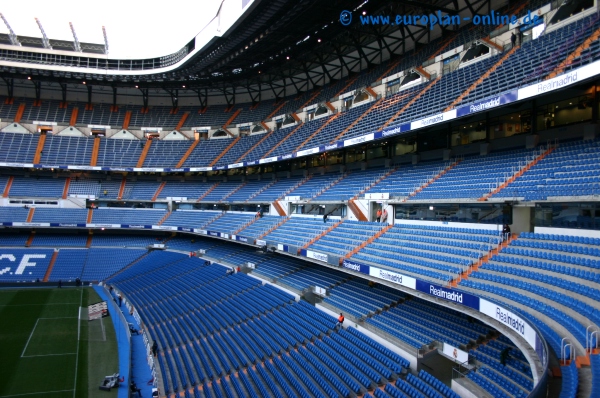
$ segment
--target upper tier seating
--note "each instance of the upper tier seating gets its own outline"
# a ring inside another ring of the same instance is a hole
[[[66,137],[47,134],[41,158],[41,164],[60,165],[89,165],[91,160],[94,139],[87,137]]]
[[[254,134],[247,136],[242,136],[239,141],[228,150],[224,155],[215,165],[220,166],[236,163],[237,158],[238,159],[263,138],[263,134]]]
[[[39,139],[39,136],[30,134],[8,133],[0,133],[0,161],[3,162],[32,163],[34,158]]]
[[[288,135],[295,127],[291,126],[275,132],[248,154],[243,156],[264,134],[259,134],[242,137],[236,145],[218,161],[217,166],[244,160],[258,160],[277,144],[282,143],[268,156],[277,156],[293,152],[300,147],[306,148],[327,144],[337,137],[360,116],[365,115],[343,135],[344,139],[376,131],[389,121],[392,126],[411,120],[417,120],[442,111],[499,59],[500,55],[485,56],[461,64],[455,71],[447,72],[402,113],[395,116],[396,112],[428,86],[428,82],[408,87],[388,96],[376,103],[359,103],[340,113],[303,124],[293,135]],[[543,78],[575,48],[586,39],[600,26],[600,19],[592,15],[544,34],[539,39],[527,41],[461,100],[460,105],[477,101]],[[120,126],[127,111],[131,111],[131,125],[139,127],[143,125],[171,128],[177,124],[184,112],[191,112],[184,126],[221,126],[235,113],[236,107],[226,112],[227,105],[208,106],[205,113],[198,113],[195,107],[182,107],[174,114],[169,106],[153,106],[148,113],[141,113],[141,106],[125,105],[116,112],[110,112],[109,105],[95,104],[92,110],[85,110],[85,103],[69,104],[67,111],[58,107],[58,101],[43,101],[41,107],[33,107],[33,99],[21,99],[25,106],[24,118],[42,116],[63,124],[76,106],[79,110],[78,123]],[[87,138],[48,136],[42,156],[42,163],[89,165],[93,140]],[[97,162],[99,166],[135,167],[141,153],[143,141],[133,140],[103,139]],[[390,74],[413,67],[444,48],[460,43],[465,44],[485,35],[486,30],[463,28],[454,37],[435,40],[423,49],[408,57],[389,70]],[[3,133],[0,147],[7,148],[5,152],[0,151],[0,160],[25,163],[32,161],[38,137],[27,134]],[[174,166],[192,141],[154,142],[145,163],[147,167]],[[202,141],[187,160],[184,166],[206,166],[220,154],[232,139],[213,139],[208,141]],[[337,82],[288,100],[278,114],[288,114],[304,104],[312,97],[312,102],[319,103],[344,83]],[[373,69],[350,78],[347,90],[368,85],[382,76],[388,63],[384,63]],[[234,122],[267,116],[273,108],[273,101],[266,101],[255,108],[249,105],[239,107],[242,111]],[[590,62],[600,56],[600,44],[593,42],[590,48],[577,55],[570,63],[576,66],[583,62]],[[18,104],[1,104],[0,117],[6,119],[14,118]],[[307,138],[325,123],[329,123],[320,133],[306,142]],[[82,150],[73,151],[74,145],[81,146]]]
[[[170,166],[173,167],[177,165],[193,141],[185,140],[153,140],[150,148],[144,162],[143,167],[166,167]]]
[[[227,121],[233,114],[236,110],[232,110],[229,112],[225,112],[227,108],[227,105],[209,105],[203,113],[197,111],[192,111],[188,117],[185,125],[190,127],[197,126],[223,126]]]
[[[542,78],[552,71],[554,67],[564,60],[577,46],[590,36],[593,31],[600,27],[600,20],[590,24],[596,16],[592,15],[545,34],[541,36],[536,40],[526,42],[518,49],[486,79],[464,98],[458,106],[474,102],[481,99],[517,88],[525,84],[529,84]],[[561,47],[567,40],[571,41],[568,48]]]
[[[228,137],[226,138],[220,138],[200,141],[198,145],[196,146],[183,165],[185,167],[190,167],[207,166],[223,152],[225,148],[233,142],[233,138]]]
[[[250,150],[251,147],[248,147],[248,153],[244,156],[235,160],[244,161],[251,161],[259,159],[265,154],[273,148],[293,131],[297,127],[294,125],[291,126],[285,127],[279,129],[275,131],[271,134],[261,143],[257,145],[254,149]]]
[[[145,141],[125,139],[103,139],[101,142],[97,162],[97,166],[126,167],[135,167],[142,152]]]

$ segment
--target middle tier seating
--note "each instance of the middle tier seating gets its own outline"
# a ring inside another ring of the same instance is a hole
[[[492,230],[429,226],[417,224],[397,224],[351,257],[351,260],[376,265],[383,265],[392,269],[399,270],[412,276],[444,283],[449,282],[501,242],[501,238],[498,231]]]
[[[101,207],[94,210],[92,219],[92,223],[97,224],[117,224],[140,225],[158,225],[159,221],[168,213],[163,209],[132,209],[110,208],[105,208]]]
[[[361,222],[349,220],[345,220],[334,229],[310,245],[308,249],[334,254],[339,256],[343,256],[350,252],[364,242],[368,240],[388,224],[373,222]]]
[[[278,228],[274,230],[264,237],[263,240],[270,242],[274,242],[282,244],[292,245],[300,247],[308,242],[312,239],[332,226],[336,221],[329,219],[324,223],[321,217],[293,217]]]

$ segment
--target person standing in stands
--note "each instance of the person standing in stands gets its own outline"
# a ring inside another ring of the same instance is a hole
[[[122,305],[122,295],[119,293],[118,295],[119,307],[123,306]]]
[[[342,328],[343,327],[343,323],[345,319],[342,312],[341,314],[340,312],[340,316],[338,318],[338,323],[336,324],[336,328],[338,327]]]
[[[383,213],[382,214],[381,222],[384,223],[387,221],[388,214],[387,209],[384,209]]]
[[[512,48],[516,47],[516,43],[517,37],[513,31],[511,34],[511,41],[512,47],[510,48]]]
[[[329,215],[325,214],[323,216],[323,222],[326,223],[327,221],[328,216]]]
[[[157,356],[158,346],[156,341],[154,341],[152,347],[152,352],[154,357],[156,357]]]
[[[522,46],[523,42],[523,33],[520,29],[519,31],[518,34],[518,42],[519,46]]]
[[[510,358],[510,347],[506,347],[500,354],[500,361],[503,366],[506,366],[506,363],[509,358]]]
[[[380,207],[377,211],[376,216],[376,221],[379,222],[380,222],[382,214],[381,208]]]
[[[502,232],[503,236],[504,234],[504,239],[508,239],[508,237],[511,233],[511,230],[508,224],[504,224]]]
[[[137,392],[139,397],[141,397],[141,389],[137,387],[136,383],[132,380],[130,386],[131,393],[132,392]]]

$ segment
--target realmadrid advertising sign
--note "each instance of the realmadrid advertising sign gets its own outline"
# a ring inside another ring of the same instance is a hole
[[[493,318],[515,331],[529,343],[531,347],[536,348],[536,332],[529,324],[517,315],[506,309],[484,299],[480,299],[480,312],[485,314],[492,318]]]
[[[417,279],[416,286],[416,290],[446,300],[461,304],[474,309],[479,310],[480,301],[479,297],[464,292],[446,288],[423,281]]]
[[[576,83],[597,75],[600,68],[600,61],[595,62],[548,80],[522,88],[518,90],[518,99],[521,100],[534,96],[544,94]]]

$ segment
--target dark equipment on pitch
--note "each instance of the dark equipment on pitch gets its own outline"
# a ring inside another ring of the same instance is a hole
[[[100,390],[106,391],[110,391],[111,389],[112,388],[119,387],[119,374],[117,373],[112,374],[114,375],[105,376],[104,380],[103,381],[99,387]]]

